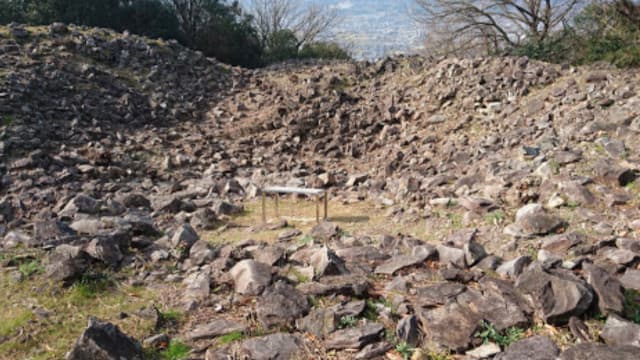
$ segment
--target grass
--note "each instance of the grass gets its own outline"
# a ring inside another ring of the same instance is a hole
[[[506,217],[505,213],[501,210],[497,210],[487,214],[485,217],[485,221],[490,225],[497,225],[503,223]]]
[[[4,115],[0,124],[0,125],[5,126],[10,126],[15,120],[15,118],[11,115]]]
[[[151,335],[154,325],[154,321],[134,316],[120,318],[120,313],[132,313],[141,308],[157,301],[163,292],[162,287],[151,292],[143,288],[121,284],[116,285],[110,278],[110,286],[105,288],[86,279],[64,289],[60,284],[53,283],[38,272],[32,273],[29,281],[14,282],[8,272],[0,272],[0,306],[3,310],[0,314],[0,359],[18,359],[45,360],[62,359],[85,328],[89,316],[94,316],[102,320],[111,322],[119,326],[125,333],[139,339]],[[47,316],[36,316],[35,308],[45,312]]]
[[[411,358],[411,357],[415,351],[415,348],[409,344],[405,342],[402,342],[395,345],[394,349],[402,356],[403,360],[407,360]]]
[[[428,351],[426,354],[426,360],[449,360],[451,359],[451,355],[449,352],[445,351]]]
[[[349,328],[354,327],[357,323],[358,321],[356,317],[351,315],[349,315],[341,317],[337,325],[339,329]]]
[[[182,312],[175,310],[166,310],[168,311],[161,312],[160,315],[160,319],[161,326],[167,328],[165,327],[177,326],[181,321],[184,317],[184,315]]]
[[[218,342],[222,345],[228,345],[228,344],[242,340],[246,337],[245,336],[242,331],[235,331],[228,334],[223,335],[219,337],[218,338]]]
[[[190,351],[190,347],[177,340],[171,340],[168,346],[165,350],[161,352],[161,359],[166,360],[179,360],[188,359]]]
[[[85,274],[71,286],[72,301],[73,301],[77,304],[85,302],[88,300],[95,299],[99,294],[103,293],[112,288],[115,287],[115,283],[109,275],[99,273],[97,274]]]
[[[626,318],[632,321],[637,324],[640,324],[640,291],[639,291],[629,289],[625,291],[624,296],[625,300],[624,305],[624,314]]]
[[[482,321],[482,330],[476,333],[475,336],[481,338],[484,344],[490,342],[494,342],[502,347],[502,348],[507,347],[511,344],[523,338],[524,336],[524,330],[515,327],[511,327],[504,330],[500,332],[494,326],[494,325],[486,321]]]
[[[38,260],[31,260],[31,261],[21,264],[18,269],[22,276],[26,279],[30,278],[32,275],[41,273],[43,272],[43,268]]]
[[[365,319],[372,321],[374,321],[378,320],[379,315],[376,303],[375,301],[369,299],[366,302],[365,308],[362,315]]]

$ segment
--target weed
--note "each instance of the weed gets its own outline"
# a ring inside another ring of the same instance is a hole
[[[239,331],[235,331],[230,333],[229,333],[219,337],[218,342],[222,345],[226,345],[244,339],[245,336],[244,336],[243,332]]]
[[[580,203],[578,202],[572,201],[568,201],[566,204],[567,207],[573,209],[574,209],[580,206]]]
[[[624,305],[624,313],[625,317],[637,324],[640,324],[640,291],[639,291],[629,289],[625,291],[624,296],[625,300]]]
[[[179,360],[188,359],[190,351],[190,347],[184,344],[177,340],[172,340],[164,351],[161,352],[161,356],[163,360]]]
[[[183,313],[180,312],[175,310],[168,310],[168,311],[160,313],[160,322],[162,327],[172,326],[175,325],[179,324],[181,320],[183,317]]]
[[[395,349],[401,356],[402,356],[403,360],[407,360],[410,359],[415,350],[415,348],[409,344],[405,342],[403,342],[396,344]]]
[[[426,359],[429,360],[449,360],[451,359],[451,355],[449,352],[445,351],[428,351],[426,355]]]
[[[553,159],[549,161],[549,166],[551,169],[553,174],[557,175],[560,171],[560,164],[554,159]]]
[[[24,278],[28,278],[37,273],[42,273],[43,269],[38,260],[33,260],[28,262],[27,262],[20,265],[18,270],[22,275]]]
[[[450,227],[453,229],[458,229],[462,227],[462,218],[460,214],[453,213],[449,213],[445,216],[449,219]]]
[[[72,285],[72,301],[77,304],[83,302],[84,300],[96,298],[97,295],[105,291],[114,285],[114,281],[107,275],[103,274],[85,274]]]
[[[33,318],[33,314],[30,310],[26,310],[19,313],[14,317],[12,317],[0,323],[0,338],[10,335],[29,321]]]
[[[303,244],[307,245],[308,244],[312,244],[314,241],[313,237],[310,235],[306,235],[302,237],[299,240],[300,243]]]
[[[379,316],[377,307],[377,303],[372,300],[367,300],[366,303],[365,309],[363,313],[363,317],[368,320],[372,321],[376,321],[377,320]]]
[[[357,323],[357,318],[351,315],[347,315],[349,316],[344,316],[340,318],[338,325],[338,328],[341,329],[354,327]]]
[[[506,347],[510,345],[510,344],[519,340],[524,336],[524,332],[521,328],[512,327],[508,328],[501,332],[496,329],[493,324],[492,324],[483,320],[482,325],[482,331],[475,334],[475,336],[481,338],[485,344],[491,341],[495,342],[502,347]]]
[[[2,121],[0,125],[5,126],[10,126],[14,121],[15,120],[13,116],[9,115],[5,115],[4,117],[3,115]]]
[[[497,210],[487,214],[485,217],[485,221],[490,224],[493,225],[497,225],[502,223],[505,219],[505,213],[501,210]]]

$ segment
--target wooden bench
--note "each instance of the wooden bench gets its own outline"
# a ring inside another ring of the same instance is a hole
[[[280,218],[279,209],[279,194],[297,194],[311,196],[315,197],[316,201],[316,221],[320,223],[320,199],[323,198],[324,208],[324,220],[326,220],[328,216],[328,193],[323,189],[301,188],[277,186],[272,186],[268,187],[264,187],[261,191],[262,197],[262,219],[263,223],[266,223],[266,194],[275,194],[275,203],[276,217]]]

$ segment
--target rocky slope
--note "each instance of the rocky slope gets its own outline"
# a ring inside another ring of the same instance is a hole
[[[191,344],[193,358],[305,359],[316,358],[362,359],[410,357],[419,358],[572,359],[636,359],[640,354],[640,238],[640,189],[635,182],[640,166],[640,103],[638,71],[552,65],[521,58],[450,59],[428,62],[420,58],[398,58],[372,63],[294,64],[253,71],[228,67],[177,45],[109,31],[56,25],[31,29],[17,25],[0,29],[1,198],[0,229],[2,252],[15,255],[34,247],[46,252],[46,276],[67,287],[89,272],[126,272],[130,284],[179,283],[182,289],[171,298],[190,315],[188,323],[168,334]],[[347,234],[332,222],[321,223],[308,234],[289,228],[271,242],[248,240],[233,244],[210,244],[206,235],[242,211],[242,203],[256,196],[264,183],[327,188],[334,203],[363,201],[385,209],[389,223],[427,223],[428,239],[409,234]],[[142,358],[142,347],[111,324],[93,320],[66,357],[79,360],[96,353],[107,359]],[[151,332],[144,346],[165,347],[168,335]],[[6,273],[16,272],[13,261],[5,261]],[[237,335],[231,344],[212,340]]]

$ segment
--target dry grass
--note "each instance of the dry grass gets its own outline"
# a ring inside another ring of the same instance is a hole
[[[150,335],[153,329],[150,321],[131,314],[143,307],[162,302],[160,298],[163,291],[125,285],[115,282],[115,286],[97,291],[81,287],[63,288],[47,279],[41,274],[37,274],[19,283],[12,279],[6,270],[0,273],[0,306],[3,310],[0,314],[0,359],[40,359],[62,359],[86,326],[88,317],[92,316],[115,323],[126,333],[140,339]],[[120,313],[130,314],[126,318],[120,320]]]
[[[328,220],[337,224],[345,235],[362,236],[360,235],[399,234],[411,235],[426,240],[430,239],[432,231],[428,229],[424,221],[418,221],[410,223],[395,223],[385,215],[385,209],[366,201],[346,204],[338,201],[330,201],[328,206],[329,214]],[[213,243],[233,243],[249,239],[268,242],[277,240],[279,234],[288,229],[267,230],[262,226],[261,211],[261,201],[254,200],[245,203],[245,213],[232,219],[234,226],[230,226],[223,229],[206,234],[204,238]],[[306,199],[290,198],[280,198],[279,206],[280,220],[285,220],[289,229],[294,228],[307,233],[316,225],[315,212],[315,201]],[[275,215],[275,206],[273,200],[267,200],[267,218],[268,224],[275,224],[278,220]],[[322,206],[320,206],[320,216],[322,217]]]

